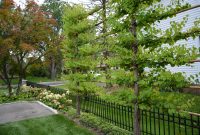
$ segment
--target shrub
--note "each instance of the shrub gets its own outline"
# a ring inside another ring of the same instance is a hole
[[[109,94],[105,93],[101,93],[100,96],[101,98],[107,101],[112,102],[118,103],[124,105],[124,104],[129,105],[127,104],[132,104],[133,99],[134,95],[132,89],[131,89],[127,87],[122,87],[118,89],[119,90],[114,91]]]
[[[56,109],[66,109],[67,106],[71,105],[72,101],[68,99],[69,97],[69,92],[67,89],[66,92],[61,95],[62,94],[55,94],[50,91],[47,90],[43,88],[35,88],[28,86],[24,85],[21,87],[21,91],[19,95],[14,95],[10,97],[7,95],[0,95],[0,103],[10,102],[14,101],[23,100],[33,100],[37,99],[52,107]]]
[[[76,111],[77,110],[71,107],[67,110],[67,112],[68,116],[73,119],[74,118],[77,116]]]
[[[159,86],[160,91],[171,92],[177,91],[181,91],[182,89],[183,88],[189,85],[189,83],[183,75],[182,73],[172,73],[169,71],[164,71],[166,72],[161,72],[159,76],[158,74],[157,83],[156,81],[158,88]]]
[[[154,86],[151,88],[155,89],[159,89],[160,91],[169,92],[178,92],[182,90],[182,88],[187,87],[190,83],[183,74],[184,73],[177,72],[179,73],[173,73],[169,71],[162,71],[158,72],[153,72],[147,76],[144,82],[147,87],[150,86]]]
[[[67,106],[71,105],[72,103],[72,101],[68,99],[69,91],[65,91],[67,92],[62,94],[63,95],[59,94],[55,94],[50,91],[49,91],[45,89],[42,91],[41,91],[37,97],[39,100],[45,103],[50,106],[51,106],[56,109],[63,109]]]
[[[119,70],[113,70],[111,76],[111,81],[113,84],[117,84],[121,86],[131,86],[134,80],[132,73],[130,71],[126,71],[122,69],[117,69]]]
[[[29,76],[41,77],[45,77],[48,76],[48,70],[46,66],[44,64],[40,63],[36,63],[36,64],[31,65],[28,69],[27,71]]]

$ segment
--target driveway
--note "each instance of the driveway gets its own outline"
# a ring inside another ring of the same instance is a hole
[[[57,111],[47,106],[40,102],[36,101],[31,102],[25,101],[21,101],[23,102],[16,102],[12,103],[0,104],[0,124],[4,124],[5,123],[17,121],[33,118],[46,116],[50,115],[57,114]]]
[[[48,86],[59,86],[63,85],[67,83],[67,81],[55,81],[51,82],[41,82],[37,84],[40,84]]]

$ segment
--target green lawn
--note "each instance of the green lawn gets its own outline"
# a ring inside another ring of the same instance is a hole
[[[12,84],[17,84],[18,83],[18,79],[13,79],[12,82]],[[0,81],[0,85],[5,85],[5,83],[1,78]]]
[[[64,89],[68,89],[68,85],[66,84],[62,85],[56,86],[53,87]]]
[[[8,90],[5,88],[0,88],[0,95],[4,95],[4,94],[8,93]]]
[[[40,77],[28,76],[28,78],[27,76],[25,80],[31,81],[34,82],[47,82],[58,81],[62,79],[58,79],[58,78],[54,80],[50,79],[46,77]],[[13,79],[12,82],[12,84],[17,84],[18,83],[18,79]],[[0,79],[0,85],[5,85],[5,82],[4,84],[3,80]]]
[[[73,122],[67,119],[65,116],[61,115],[52,115],[54,116],[49,116],[40,118],[36,118],[22,121],[10,123],[2,125],[0,125],[0,135],[93,135],[93,133],[92,133],[86,129],[78,126]]]
[[[61,79],[57,79],[53,80],[46,77],[37,77],[29,76],[25,79],[32,82],[47,82],[58,81]]]

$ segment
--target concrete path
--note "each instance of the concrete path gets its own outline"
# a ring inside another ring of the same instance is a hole
[[[59,86],[67,84],[69,81],[56,81],[52,82],[41,82],[37,84],[42,84],[48,86]],[[97,82],[97,84],[96,82],[97,86],[105,87],[106,85],[106,83],[102,82]]]
[[[39,117],[46,116],[50,115],[57,114],[57,111],[47,106],[42,103],[37,101],[31,102],[25,101],[21,101],[23,102],[16,102],[12,103],[0,104],[0,124],[4,124],[5,123],[18,121],[27,119]]]

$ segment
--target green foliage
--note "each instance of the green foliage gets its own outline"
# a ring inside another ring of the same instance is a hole
[[[185,76],[181,75],[183,74],[179,72],[180,73],[172,73],[169,71],[163,71],[165,72],[160,72],[159,75],[156,76],[154,82],[154,86],[159,88],[160,91],[171,92],[181,91],[184,88],[188,86],[189,86],[189,82],[187,81]]]
[[[0,94],[0,103],[4,103],[16,101],[27,100],[35,100],[35,99],[38,95],[43,89],[39,88],[35,88],[27,87],[25,89],[25,85],[23,88],[22,86],[22,92],[20,94],[16,95],[15,94],[11,96],[10,96],[6,94]]]
[[[48,73],[47,72],[48,68],[47,70],[47,67],[44,66],[42,62],[40,63],[36,63],[32,65],[31,64],[27,70],[27,74],[28,76],[41,77],[46,77]]]
[[[19,77],[18,88],[16,92],[19,93],[20,87],[22,83],[22,78],[24,78],[26,71],[29,66],[42,58],[46,54],[46,50],[49,46],[53,46],[52,41],[54,34],[54,27],[56,27],[56,22],[54,18],[49,14],[44,12],[38,4],[33,0],[27,1],[23,8],[17,6],[13,0],[7,0],[1,5],[0,12],[0,55],[1,53],[0,63],[5,60],[3,67],[0,67],[0,71],[6,74],[0,74],[2,77],[0,78],[6,78],[8,87],[11,80],[7,79],[8,78],[12,78],[12,76],[17,74]],[[8,67],[5,71],[5,67]]]
[[[192,101],[194,100],[193,98],[189,99],[184,99],[188,96],[186,95],[182,95],[178,93],[174,93],[176,92],[169,94],[164,92],[160,92],[157,90],[153,90],[149,89],[147,90],[142,90],[138,98],[140,103],[140,108],[143,109],[160,108],[164,109],[164,111],[167,111],[171,113],[180,113],[182,111],[189,110],[195,103]],[[135,100],[134,98],[133,100]]]
[[[105,92],[101,92],[100,95],[101,98],[107,101],[112,102],[113,102],[124,105],[132,105],[134,94],[133,95],[133,90],[131,88],[125,87],[122,87],[118,88],[118,89],[114,91],[109,93],[109,94]]]
[[[117,70],[113,70],[111,74],[111,80],[113,84],[117,84],[121,86],[124,86],[122,85],[127,86],[131,86],[133,84],[134,80],[134,78],[132,72],[123,70],[124,69],[119,69]]]
[[[76,81],[74,84],[73,82],[67,85],[70,90],[74,93],[85,94],[89,94],[96,93],[96,92],[101,90],[101,88],[99,87],[97,87],[96,83],[92,82],[82,82],[78,85],[76,85]]]
[[[160,21],[174,17],[178,12],[191,7],[187,4],[181,4],[177,1],[173,1],[170,6],[165,6],[159,3],[160,0],[145,1],[135,0],[137,1],[127,0],[124,1],[120,0],[113,0],[111,3],[114,14],[109,18],[108,22],[109,22],[116,39],[114,49],[113,48],[114,57],[112,57],[107,60],[110,67],[120,67],[120,70],[117,71],[112,78],[114,83],[127,86],[133,86],[133,84],[138,84],[139,94],[133,95],[131,100],[128,97],[128,101],[135,101],[139,102],[141,108],[147,108],[153,106],[161,108],[170,108],[175,111],[188,108],[191,104],[191,99],[183,103],[182,98],[176,99],[171,96],[162,96],[161,91],[172,91],[174,92],[179,91],[184,87],[186,87],[189,83],[181,73],[173,73],[166,71],[166,66],[170,66],[172,67],[184,65],[189,65],[190,61],[194,60],[198,57],[198,52],[197,48],[188,48],[186,43],[178,45],[176,41],[183,40],[187,40],[192,37],[193,38],[200,34],[199,19],[198,17],[193,26],[186,30],[182,31],[188,20],[188,16],[183,17],[183,19],[178,21],[170,21],[171,26],[165,30],[162,29],[156,26],[160,24]],[[116,98],[123,101],[118,95],[116,95]],[[133,77],[135,73],[138,73],[136,77]],[[147,74],[146,69],[150,70]]]
[[[55,18],[58,24],[57,27],[56,31],[59,32],[60,32],[60,29],[61,31],[63,25],[62,18],[64,10],[64,9],[67,5],[68,7],[67,2],[60,0],[45,0],[43,5],[42,6],[43,10],[49,13],[51,13],[52,16],[53,14],[53,18]]]
[[[120,128],[114,125],[107,122],[101,118],[97,117],[92,114],[85,113],[81,113],[83,114],[80,117],[80,121],[82,124],[93,128],[100,129],[101,131],[102,132],[107,135],[129,135],[132,134],[128,131]]]
[[[65,59],[65,68],[69,70],[69,75],[66,77],[70,82],[68,86],[69,90],[77,94],[95,93],[94,92],[99,89],[98,88],[95,84],[90,81],[95,81],[95,76],[89,72],[96,68],[98,61],[97,62],[93,55],[95,51],[96,46],[89,43],[92,39],[93,40],[95,33],[94,29],[92,28],[93,24],[92,20],[87,19],[88,14],[84,7],[80,5],[73,5],[73,6],[66,8],[64,13],[63,20],[64,24],[63,28],[66,39],[63,41],[64,47],[63,51]]]
[[[74,107],[69,107],[69,109],[67,111],[67,115],[71,118],[73,119],[74,118],[77,116],[76,113],[76,109],[72,108]]]
[[[185,111],[190,111],[199,112],[200,110],[198,109],[200,109],[198,105],[199,100],[199,96],[195,96],[190,94],[186,94],[177,92],[161,92],[157,89],[148,89],[143,88],[140,92],[139,98],[138,96],[137,98],[134,94],[132,89],[127,87],[122,87],[110,92],[102,92],[98,95],[103,99],[107,101],[112,102],[114,102],[123,105],[128,105],[133,106],[132,102],[138,98],[140,104],[140,108],[143,109],[161,108],[165,110],[164,111],[168,112],[179,113],[184,110]]]

